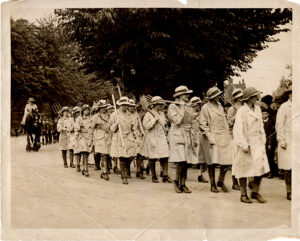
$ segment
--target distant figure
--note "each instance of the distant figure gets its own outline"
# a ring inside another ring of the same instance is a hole
[[[24,114],[23,118],[21,122],[21,126],[23,130],[23,135],[24,133],[24,128],[26,119],[28,115],[28,114],[32,113],[33,110],[37,110],[38,108],[36,104],[34,103],[36,102],[34,98],[30,97],[32,98],[29,98],[26,105],[24,110]]]

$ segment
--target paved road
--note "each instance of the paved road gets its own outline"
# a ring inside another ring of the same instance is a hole
[[[121,184],[120,175],[111,174],[109,183],[99,178],[100,171],[90,170],[90,177],[84,177],[71,168],[65,169],[62,164],[61,155],[56,144],[42,147],[38,153],[25,153],[25,137],[17,138],[11,138],[12,174],[12,228],[79,228],[102,229],[107,230],[107,239],[142,239],[146,237],[150,229],[179,229],[232,228],[257,228],[286,227],[290,226],[291,212],[291,203],[285,199],[285,185],[282,180],[274,179],[263,179],[261,189],[261,193],[268,202],[264,204],[257,203],[245,204],[239,201],[240,192],[231,190],[227,193],[211,193],[208,184],[198,183],[196,170],[191,169],[188,173],[188,185],[194,193],[190,194],[180,194],[174,193],[172,184],[165,184],[161,182],[157,184],[152,183],[150,176],[143,180],[136,180],[134,171],[128,185]],[[230,172],[226,179],[227,187],[231,186]],[[125,236],[119,231],[122,229],[129,229]],[[170,176],[174,178],[174,169],[170,168]],[[207,171],[204,177],[208,178]]]

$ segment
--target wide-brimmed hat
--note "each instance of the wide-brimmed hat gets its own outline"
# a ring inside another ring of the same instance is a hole
[[[243,93],[243,99],[244,101],[249,99],[250,98],[254,96],[256,96],[260,94],[261,94],[261,92],[256,90],[254,87],[249,87],[245,89]]]
[[[72,111],[73,113],[74,114],[75,114],[81,111],[81,108],[79,106],[75,106]]]
[[[222,94],[222,92],[219,88],[215,87],[213,87],[209,89],[208,90],[206,94],[208,98],[209,99],[213,99],[218,96]]]
[[[162,98],[163,97],[157,96],[155,96],[151,98],[151,105],[153,106],[159,104],[164,105],[165,103]]]
[[[203,102],[201,101],[200,97],[192,97],[189,102],[189,103],[191,106],[195,106]]]
[[[193,93],[193,90],[190,90],[185,86],[182,85],[178,87],[175,89],[175,94],[173,96],[174,98],[185,94],[189,94]]]
[[[108,104],[108,106],[106,108],[107,110],[115,108],[114,107],[114,106],[110,104]]]
[[[94,102],[91,108],[92,113],[93,112],[98,110],[99,105],[95,102]]]
[[[30,97],[27,102],[28,103],[35,102],[36,100],[32,97]]]
[[[123,105],[130,105],[129,100],[129,98],[125,96],[122,97],[118,100],[116,104],[120,106]]]
[[[71,112],[70,111],[68,106],[64,106],[61,110],[61,112],[60,110],[61,114],[65,111]]]
[[[105,108],[109,106],[109,102],[108,104],[107,101],[103,99],[101,99],[98,103],[98,109],[103,108]]]
[[[234,100],[238,98],[243,96],[243,90],[239,88],[238,88],[234,90],[233,89],[232,96],[232,100]]]
[[[129,101],[129,106],[132,107],[137,107],[137,105],[133,99],[129,99],[128,103]]]
[[[82,115],[84,110],[87,109],[91,110],[91,108],[88,104],[84,104],[81,108],[81,115]]]

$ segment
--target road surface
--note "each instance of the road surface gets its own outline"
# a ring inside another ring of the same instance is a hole
[[[132,179],[129,179],[129,185],[123,185],[119,175],[111,174],[108,182],[99,178],[101,172],[90,169],[90,177],[83,176],[72,168],[64,169],[60,151],[57,144],[42,146],[39,152],[25,152],[25,137],[11,137],[11,170],[12,174],[11,211],[12,228],[21,228],[100,229],[107,230],[107,239],[141,239],[146,238],[151,229],[205,229],[209,228],[218,229],[232,229],[286,227],[291,226],[291,203],[287,201],[284,180],[263,178],[261,189],[261,193],[268,203],[261,204],[254,201],[251,205],[239,202],[240,192],[232,190],[228,193],[210,193],[210,184],[197,183],[197,171],[189,168],[187,184],[193,192],[189,194],[178,194],[174,192],[172,184],[160,183],[156,184],[151,182],[151,177],[147,176],[145,180],[136,180],[134,167],[132,167]],[[231,187],[231,176],[228,172],[225,182],[227,186]],[[117,230],[130,229],[125,236]],[[170,175],[173,179],[175,173],[173,168],[169,168]],[[208,180],[208,175],[206,171],[204,175]]]

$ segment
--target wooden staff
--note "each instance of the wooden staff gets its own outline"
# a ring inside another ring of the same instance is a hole
[[[125,148],[123,137],[121,127],[119,121],[119,117],[117,111],[115,99],[113,94],[112,93],[112,98],[115,111],[118,124],[119,132],[122,145],[123,148]]]

